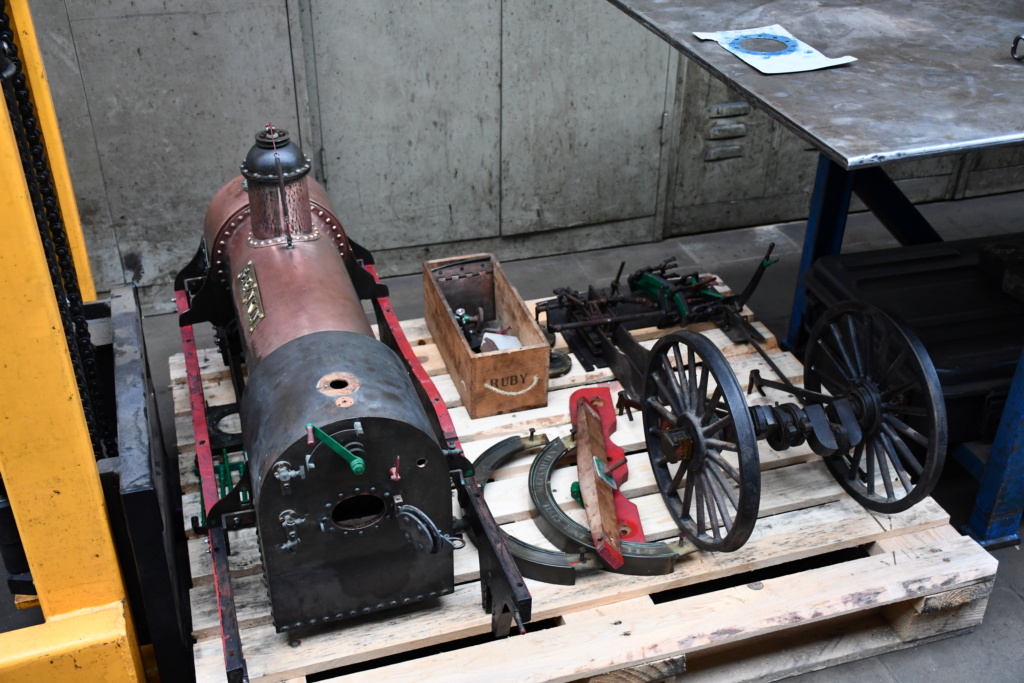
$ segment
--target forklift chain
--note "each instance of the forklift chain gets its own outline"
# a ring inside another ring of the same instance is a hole
[[[0,47],[3,51],[4,67],[3,90],[38,226],[71,359],[94,452],[97,458],[117,456],[117,444],[113,430],[112,413],[101,393],[100,375],[75,268],[41,132],[35,115],[27,80],[23,72],[8,14],[0,11]]]

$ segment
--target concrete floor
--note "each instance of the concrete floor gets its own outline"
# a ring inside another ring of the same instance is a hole
[[[548,296],[556,286],[582,287],[591,283],[605,286],[624,259],[628,271],[675,256],[682,272],[690,269],[714,272],[733,287],[742,288],[771,242],[776,244],[773,257],[780,259],[767,273],[748,306],[780,338],[785,337],[804,231],[804,223],[791,223],[674,238],[657,243],[502,263],[508,276],[526,300]],[[1017,546],[992,552],[1001,564],[983,625],[970,634],[846,664],[800,677],[810,683],[818,681],[956,683],[972,678],[990,683],[1024,681],[1024,569],[1024,557]],[[977,199],[928,205],[920,208],[945,240],[1024,231],[1024,192]],[[145,318],[147,346],[167,443],[174,447],[173,417],[166,358],[181,350],[175,316],[163,315]],[[964,524],[970,512],[976,486],[957,464],[949,462],[935,497],[950,513],[956,526]],[[843,251],[862,251],[898,246],[895,241],[870,213],[850,216]],[[416,275],[388,279],[392,302],[400,319],[423,317],[422,276]],[[11,615],[8,601],[0,600],[0,631],[39,620],[38,610]],[[197,330],[199,346],[213,346],[210,330]]]

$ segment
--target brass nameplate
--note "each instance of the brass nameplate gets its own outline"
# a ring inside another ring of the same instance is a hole
[[[255,327],[265,316],[254,268],[252,261],[249,261],[242,269],[237,278],[240,282],[241,309],[248,322],[248,330],[250,334],[254,331]]]

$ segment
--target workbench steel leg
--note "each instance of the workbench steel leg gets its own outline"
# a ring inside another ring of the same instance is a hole
[[[814,262],[824,256],[838,253],[841,247],[853,186],[853,173],[841,167],[822,154],[819,161],[811,203],[791,315],[788,335],[784,343],[790,349],[798,349],[802,344],[804,335],[803,320],[806,310],[805,286],[802,277]]]
[[[988,547],[1007,545],[1019,542],[1018,528],[1021,522],[1024,509],[1024,354],[1022,354],[1011,386],[992,448],[980,482],[980,487],[968,527],[969,534],[982,545]]]

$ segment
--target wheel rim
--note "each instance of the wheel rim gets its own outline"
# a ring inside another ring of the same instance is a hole
[[[805,355],[805,387],[813,391],[824,391],[833,396],[850,398],[864,437],[859,443],[824,460],[842,487],[868,509],[889,513],[905,510],[929,495],[940,476],[946,450],[947,424],[940,383],[930,358],[916,335],[878,309],[859,302],[848,302],[829,309],[819,320],[811,333]]]
[[[714,344],[698,333],[683,331],[662,338],[652,349],[644,381],[643,416],[648,452],[657,483],[671,515],[685,536],[702,550],[735,551],[748,540],[756,521],[759,502],[760,476],[756,437],[741,387],[726,359]]]

